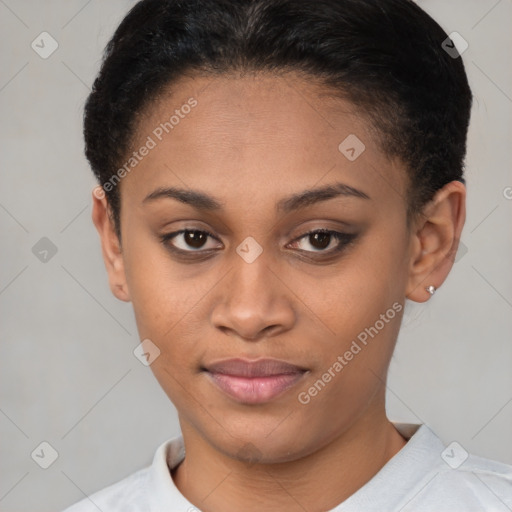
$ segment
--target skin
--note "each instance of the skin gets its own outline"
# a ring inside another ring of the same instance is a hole
[[[397,314],[307,405],[300,402],[297,394],[308,390],[366,328],[375,323],[394,303],[404,304],[405,298],[422,303],[430,298],[425,286],[441,287],[451,268],[465,218],[465,187],[459,182],[447,183],[408,228],[406,217],[408,177],[402,163],[383,154],[371,126],[348,101],[329,98],[319,86],[292,75],[278,77],[261,73],[255,76],[185,77],[141,116],[132,148],[139,148],[155,128],[192,96],[199,103],[121,182],[121,244],[109,219],[107,199],[93,196],[93,220],[99,232],[111,289],[118,299],[132,302],[141,339],[149,338],[162,351],[150,368],[177,409],[187,454],[172,476],[179,490],[192,503],[203,511],[328,511],[367,483],[406,443],[385,414],[385,382],[403,311]],[[214,386],[199,368],[213,361],[233,357],[282,359],[309,370],[299,383],[267,403],[255,405],[236,402]],[[369,195],[369,199],[340,195],[285,214],[276,212],[276,203],[287,196],[340,181]],[[204,211],[169,197],[143,202],[158,186],[202,190],[224,205],[220,211]],[[206,256],[187,259],[173,255],[158,237],[185,228],[210,231],[216,238],[205,238],[203,246],[188,245],[182,234],[166,243],[188,251],[217,249]],[[320,256],[337,246],[334,236],[322,246],[304,233],[321,228],[358,235],[338,255]],[[367,148],[354,162],[348,160],[337,147],[350,134],[356,134]],[[235,249],[251,235],[264,251],[250,264]]]

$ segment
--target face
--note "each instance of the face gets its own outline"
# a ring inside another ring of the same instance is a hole
[[[278,77],[261,74],[255,77],[189,77],[173,87],[173,93],[162,97],[140,121],[133,147],[137,153],[121,183],[122,273],[126,281],[125,298],[132,301],[141,340],[148,339],[161,351],[150,367],[178,411],[184,435],[197,435],[221,452],[234,456],[251,445],[266,462],[288,461],[311,453],[334,440],[358,419],[384,413],[384,380],[399,328],[407,285],[410,243],[406,222],[406,172],[401,164],[383,155],[369,126],[350,103],[323,95],[321,88],[291,75]]]

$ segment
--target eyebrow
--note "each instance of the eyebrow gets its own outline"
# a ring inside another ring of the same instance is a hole
[[[371,199],[365,192],[345,184],[341,183],[335,183],[322,187],[303,191],[281,199],[276,205],[276,210],[286,213],[315,204],[316,203],[338,197],[352,197],[370,200]],[[213,197],[201,191],[189,189],[184,189],[176,187],[159,187],[144,198],[143,203],[147,203],[156,200],[164,198],[171,198],[191,206],[199,210],[210,211],[217,211],[223,209],[224,204]]]

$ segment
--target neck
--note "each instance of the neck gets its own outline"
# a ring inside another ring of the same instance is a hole
[[[173,479],[178,489],[189,501],[202,509],[211,512],[233,512],[241,510],[289,511],[294,512],[330,510],[341,503],[358,490],[376,474],[407,442],[386,417],[385,410],[366,415],[356,421],[345,431],[325,446],[310,455],[290,462],[273,464],[251,464],[233,459],[215,449],[195,430],[182,428],[186,449],[186,458],[173,472]]]

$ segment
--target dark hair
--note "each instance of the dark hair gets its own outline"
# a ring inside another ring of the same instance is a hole
[[[459,55],[448,54],[441,46],[448,36],[438,24],[411,0],[142,0],[134,6],[121,23],[106,48],[103,63],[85,107],[84,130],[86,155],[100,184],[106,183],[123,163],[137,128],[138,115],[166,88],[187,72],[220,73],[255,71],[268,71],[276,73],[295,71],[332,89],[333,93],[350,100],[370,119],[378,134],[382,150],[390,157],[399,157],[406,166],[409,176],[408,214],[418,212],[437,190],[452,180],[463,181],[463,168],[472,98],[462,60]],[[119,186],[106,193],[118,234],[120,206]]]

